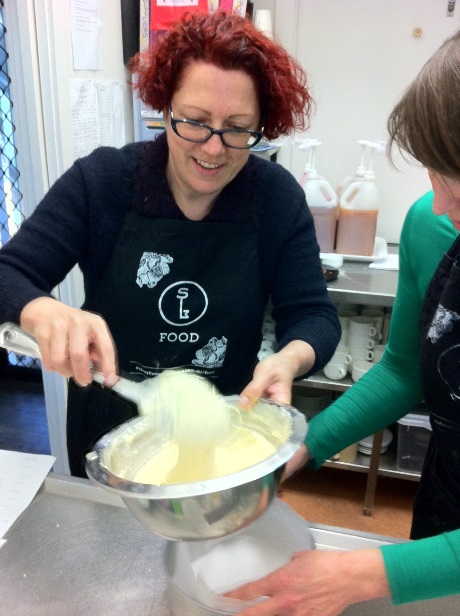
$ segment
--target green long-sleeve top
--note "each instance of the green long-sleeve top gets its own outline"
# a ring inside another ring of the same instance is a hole
[[[399,254],[400,262],[398,286],[391,319],[389,337],[383,358],[332,405],[310,420],[306,443],[311,459],[311,466],[319,468],[325,460],[345,447],[395,422],[416,407],[422,400],[419,347],[419,318],[426,289],[443,255],[450,247],[458,234],[447,217],[434,215],[432,211],[433,193],[429,192],[414,203],[407,215],[402,229]],[[460,529],[434,537],[381,548],[391,590],[393,603],[397,604],[460,593]]]

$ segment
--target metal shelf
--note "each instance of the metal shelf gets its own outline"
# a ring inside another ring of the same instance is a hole
[[[294,383],[293,389],[301,389],[308,388],[332,391],[343,392],[350,388],[354,383],[350,376],[345,377],[345,379],[338,381],[334,381],[325,377],[321,372],[308,378]],[[397,465],[397,456],[395,451],[389,451],[380,455],[378,470],[378,476],[394,477],[414,481],[420,481],[420,473],[401,470]],[[368,473],[370,466],[370,456],[358,453],[357,459],[353,463],[342,462],[339,460],[327,460],[323,466],[345,470],[349,470],[357,472]]]
[[[337,280],[329,283],[327,288],[331,299],[336,303],[345,302],[370,306],[392,307],[395,299],[399,272],[369,268],[369,263],[344,261]],[[367,482],[364,500],[364,515],[372,515],[377,476],[395,477],[418,482],[421,474],[414,472],[401,471],[397,466],[396,453],[392,450],[378,455],[383,431],[374,436],[376,448],[372,455],[372,465],[371,457],[358,453],[357,459],[351,463],[329,460],[325,462],[324,466],[353,471],[367,474]],[[344,379],[337,381],[328,379],[322,371],[305,379],[297,381],[293,384],[293,391],[309,388],[339,392],[344,392],[354,384],[351,376],[347,375]],[[398,252],[398,246],[390,245],[387,250],[390,254]]]
[[[397,456],[395,451],[388,451],[380,456],[378,471],[379,476],[398,478],[418,482],[420,479],[420,473],[402,470],[397,467]],[[322,465],[326,467],[335,468],[345,470],[349,470],[357,472],[368,473],[370,465],[370,456],[358,453],[357,459],[351,463],[332,460],[328,460]]]
[[[392,307],[396,293],[398,275],[397,271],[370,269],[367,264],[355,262],[344,262],[337,280],[328,284],[328,291],[332,300],[336,302],[350,302],[364,305]],[[377,451],[373,453],[371,466],[371,456],[359,453],[355,461],[351,463],[338,460],[327,460],[322,466],[367,474],[367,481],[363,513],[367,515],[372,515],[375,493],[377,476],[390,477],[419,482],[421,473],[402,470],[397,467],[397,453],[394,447],[387,452],[379,455]],[[303,388],[310,388],[345,393],[354,383],[350,375],[341,380],[335,381],[327,378],[321,370],[316,374],[294,383],[293,388],[300,393]],[[379,432],[374,438],[378,447],[383,432]],[[397,247],[389,245],[389,253],[397,253]]]
[[[339,276],[337,280],[327,283],[329,295],[334,302],[347,302],[356,303],[369,306],[379,306],[392,307],[395,298],[398,276],[398,271],[382,270],[369,268],[369,263],[353,261],[345,261],[339,271]],[[396,254],[398,251],[398,247],[390,244],[388,247],[388,254]]]
[[[326,377],[321,371],[305,379],[303,379],[294,383],[294,387],[301,387],[330,390],[335,391],[343,392],[350,388],[354,383],[350,375],[347,375],[343,380],[332,380]]]

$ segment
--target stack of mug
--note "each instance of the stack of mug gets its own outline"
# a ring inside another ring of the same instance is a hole
[[[348,345],[351,357],[352,357],[351,366],[349,370],[351,373],[353,364],[358,361],[366,361],[371,362],[374,358],[374,349],[376,342],[380,342],[380,334],[374,323],[373,317],[362,315],[350,317],[348,333]]]
[[[385,343],[388,333],[390,314],[385,313],[381,308],[362,308],[358,306],[338,305],[338,311],[342,329],[342,336],[334,355],[324,369],[325,376],[333,380],[341,380],[349,373],[355,382],[376,363],[381,359],[385,348],[382,339],[385,335]]]
[[[333,356],[325,366],[323,370],[326,377],[332,380],[342,380],[347,374],[352,361],[348,346],[343,344],[339,343],[335,351]]]

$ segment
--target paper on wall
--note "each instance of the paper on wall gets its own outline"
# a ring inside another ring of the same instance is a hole
[[[103,66],[102,57],[102,4],[101,0],[70,0],[71,39],[72,37],[73,60],[74,70],[102,70]]]
[[[71,110],[74,150],[74,157],[78,158],[87,155],[97,147],[102,146],[120,147],[125,144],[124,110],[123,93],[123,86],[122,81],[110,80],[70,79],[69,84],[69,95]]]

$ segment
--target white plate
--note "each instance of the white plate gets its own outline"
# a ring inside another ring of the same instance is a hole
[[[366,448],[362,448],[362,447],[358,445],[358,452],[363,454],[364,455],[369,455],[369,457],[372,453],[372,450],[370,450]],[[381,454],[386,453],[388,449],[388,447],[382,447],[380,451]]]
[[[371,435],[359,441],[358,446],[365,449],[372,450],[373,442],[374,435]],[[388,447],[393,439],[393,434],[389,429],[385,428],[383,434],[382,443],[382,447]]]
[[[341,256],[343,260],[352,261],[371,262],[376,261],[380,261],[386,258],[388,254],[387,249],[387,244],[384,238],[376,237],[374,247],[374,253],[372,256],[356,255],[337,254],[337,256]],[[320,259],[327,260],[328,253],[320,253]]]

